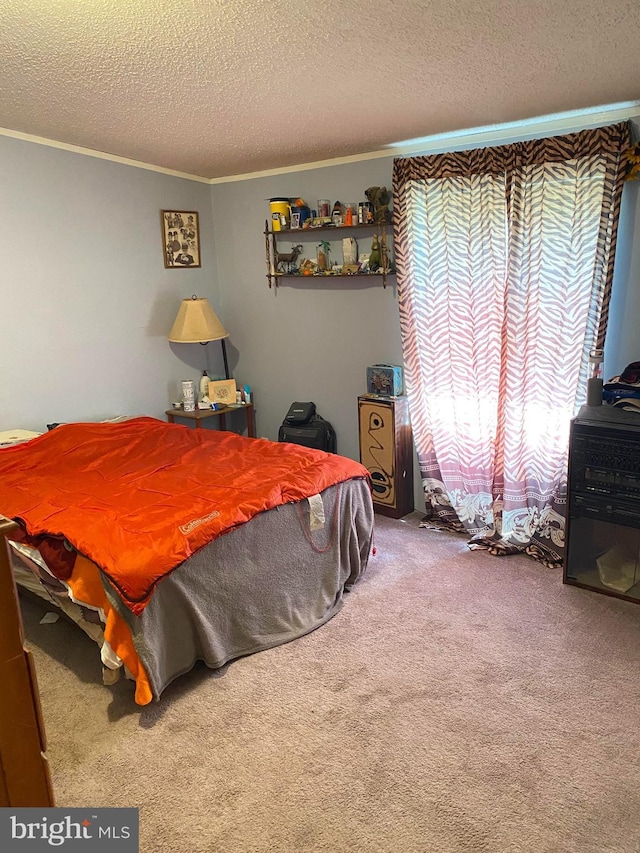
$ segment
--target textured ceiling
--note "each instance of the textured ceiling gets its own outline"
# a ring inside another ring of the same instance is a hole
[[[239,174],[376,151],[402,140],[589,107],[640,99],[640,2],[636,0],[402,0],[380,3],[361,0],[106,0],[3,0],[0,32],[0,127],[208,178]]]

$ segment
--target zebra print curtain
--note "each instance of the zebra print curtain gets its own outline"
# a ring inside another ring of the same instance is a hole
[[[468,532],[471,547],[486,547],[497,554],[525,551],[549,565],[561,565],[564,549],[564,519],[569,421],[585,398],[589,350],[604,344],[620,203],[625,170],[623,153],[630,143],[627,123],[561,136],[490,148],[393,161],[395,250],[407,394],[422,477],[427,514],[424,522]]]

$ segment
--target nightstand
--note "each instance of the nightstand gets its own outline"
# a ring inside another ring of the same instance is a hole
[[[171,409],[166,411],[167,419],[169,423],[175,423],[175,418],[195,421],[195,428],[201,428],[203,420],[214,417],[219,418],[220,430],[226,430],[226,415],[231,412],[241,409],[245,410],[248,437],[255,437],[254,416],[254,410],[252,402],[242,404],[232,404],[216,410],[210,409],[195,410],[194,412],[186,412],[180,409]]]

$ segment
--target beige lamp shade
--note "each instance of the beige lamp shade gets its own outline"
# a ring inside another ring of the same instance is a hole
[[[215,313],[206,298],[194,297],[182,300],[178,313],[168,337],[170,342],[191,343],[205,343],[209,341],[219,340],[228,337],[228,333]]]

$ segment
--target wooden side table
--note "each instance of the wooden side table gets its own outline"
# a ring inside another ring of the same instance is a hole
[[[232,404],[216,410],[210,409],[195,410],[194,412],[186,412],[180,409],[171,409],[166,411],[167,419],[169,423],[175,423],[175,418],[179,418],[188,420],[195,421],[195,428],[201,428],[203,420],[213,417],[220,418],[220,430],[226,430],[226,414],[241,409],[245,410],[248,437],[255,437],[254,410],[252,402],[242,404]]]

